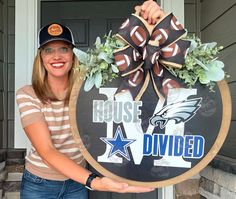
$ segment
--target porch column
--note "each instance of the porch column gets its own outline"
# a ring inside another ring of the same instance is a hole
[[[27,84],[31,84],[31,78],[32,68],[34,57],[36,53],[37,45],[37,32],[39,25],[39,15],[38,17],[39,1],[37,0],[15,0],[16,5],[15,6],[16,11],[15,12],[15,90]],[[17,105],[15,105],[15,133],[14,148],[26,148],[28,144],[27,138],[25,135],[21,126],[19,113]]]

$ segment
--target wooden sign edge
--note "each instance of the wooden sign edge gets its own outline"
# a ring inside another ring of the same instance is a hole
[[[69,112],[72,134],[76,142],[79,143],[81,153],[91,166],[95,168],[99,172],[103,175],[109,177],[118,181],[126,182],[131,185],[144,186],[154,187],[158,188],[176,184],[185,180],[195,175],[201,171],[215,156],[219,151],[225,140],[228,133],[229,128],[231,120],[232,109],[232,105],[230,93],[228,85],[226,81],[224,80],[217,82],[220,91],[222,102],[222,120],[220,130],[218,135],[214,144],[206,156],[196,165],[188,171],[176,177],[161,181],[148,182],[144,182],[129,180],[116,175],[106,169],[99,164],[90,154],[87,150],[83,143],[82,139],[79,134],[76,117],[76,106],[78,95],[82,86],[83,82],[83,78],[78,77],[72,89],[69,104]]]

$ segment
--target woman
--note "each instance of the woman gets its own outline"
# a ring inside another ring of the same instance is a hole
[[[39,47],[38,52],[35,58],[32,77],[32,86],[25,86],[17,91],[17,101],[21,116],[22,125],[25,132],[32,144],[32,148],[26,159],[26,169],[22,179],[21,194],[21,198],[25,199],[50,198],[67,198],[71,199],[76,198],[87,199],[87,188],[95,190],[124,193],[133,192],[145,192],[152,191],[152,188],[131,186],[125,183],[119,182],[106,177],[99,177],[86,169],[84,159],[78,149],[79,147],[74,141],[70,131],[68,104],[69,97],[74,80],[74,74],[72,69],[78,65],[78,61],[72,50],[74,46],[73,36],[69,28],[59,24],[51,24],[42,28],[39,32]],[[136,6],[136,11],[151,24],[154,24],[165,15],[158,5],[153,1],[150,0],[145,2],[140,6]]]

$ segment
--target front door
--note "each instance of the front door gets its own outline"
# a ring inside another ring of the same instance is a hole
[[[92,46],[95,41],[97,36],[102,37],[110,31],[108,30],[113,30],[113,33],[118,30],[119,27],[122,23],[130,14],[134,12],[134,6],[142,3],[142,0],[133,0],[125,1],[119,0],[121,1],[41,1],[41,26],[54,22],[58,22],[66,25],[71,28],[75,38],[76,46],[82,50],[86,50],[88,48]]]
[[[138,0],[133,0],[125,1],[119,0],[121,1],[41,1],[41,26],[54,22],[58,22],[66,25],[71,28],[75,38],[76,46],[82,50],[85,50],[92,46],[95,41],[97,36],[103,37],[106,34],[111,30],[113,30],[113,33],[117,31],[119,27],[122,23],[130,14],[134,12],[134,6],[142,3],[144,1]],[[89,199],[125,199],[144,199],[158,199],[158,191],[153,192],[144,194],[122,194],[102,192],[90,192]]]

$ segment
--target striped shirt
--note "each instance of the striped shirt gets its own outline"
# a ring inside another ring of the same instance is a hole
[[[29,125],[39,121],[44,121],[47,123],[49,131],[50,131],[51,139],[56,149],[67,156],[78,164],[85,166],[85,161],[82,155],[79,150],[79,146],[78,145],[73,138],[69,121],[69,107],[62,101],[57,101],[46,104],[41,103],[41,102],[37,97],[32,87],[33,86],[25,86],[18,90],[16,94],[16,98],[19,108],[22,126],[24,128]],[[68,178],[46,164],[39,155],[34,147],[32,146],[30,151],[26,158],[26,169],[32,173],[38,176],[46,179],[57,180],[64,180],[68,179]],[[40,133],[36,130],[35,131],[40,137]]]

